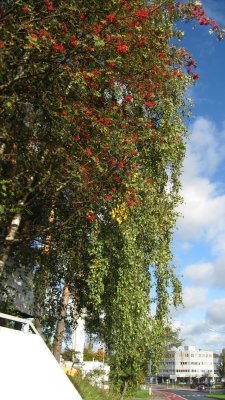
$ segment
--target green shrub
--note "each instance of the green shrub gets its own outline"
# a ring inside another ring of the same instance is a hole
[[[72,382],[80,394],[83,399],[84,400],[119,400],[120,396],[116,393],[112,391],[105,390],[95,387],[92,386],[87,379],[83,379],[79,377],[72,377],[74,378],[70,378]]]
[[[87,378],[82,379],[79,375],[74,377],[70,377],[70,379],[80,394],[83,399],[84,400],[120,400],[121,396],[119,393],[112,390],[106,390],[95,387],[92,386]],[[150,397],[149,392],[144,390],[140,390],[136,389],[138,390],[128,390],[127,394],[124,398],[124,400],[130,400],[134,398],[147,399],[151,398]]]

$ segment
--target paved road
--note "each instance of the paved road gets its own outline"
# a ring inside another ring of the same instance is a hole
[[[184,399],[191,400],[205,400],[205,398],[208,394],[208,392],[200,392],[196,390],[182,390],[170,389],[167,389],[163,390],[156,391],[157,395],[161,394],[165,396],[170,400],[180,400]]]

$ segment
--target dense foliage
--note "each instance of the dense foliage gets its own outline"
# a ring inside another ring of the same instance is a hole
[[[186,130],[183,119],[189,114],[190,107],[185,94],[187,89],[199,77],[195,70],[195,63],[188,51],[176,44],[183,34],[176,27],[177,22],[192,19],[216,32],[220,39],[223,35],[216,23],[205,15],[200,2],[177,2],[173,0],[157,0],[148,2],[119,0],[35,1],[2,1],[0,10],[1,32],[1,143],[1,249],[0,274],[6,283],[13,269],[31,270],[34,278],[35,315],[48,331],[54,330],[57,319],[56,342],[60,343],[70,297],[71,313],[86,308],[88,329],[104,341],[112,358],[112,375],[118,384],[137,381],[143,370],[149,350],[154,350],[155,360],[161,353],[164,340],[169,305],[181,303],[181,286],[174,272],[170,244],[176,220],[176,207],[179,202],[180,176],[185,147]],[[149,313],[150,301],[156,303],[156,315],[154,319]],[[155,291],[155,301],[149,291],[153,286]]]
[[[222,349],[222,351],[220,355],[218,357],[218,361],[216,369],[216,373],[220,376],[218,377],[224,378],[225,376],[225,349]],[[224,382],[223,381],[223,386],[225,386]]]

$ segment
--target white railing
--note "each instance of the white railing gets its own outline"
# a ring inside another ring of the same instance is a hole
[[[39,333],[30,320],[14,316],[8,315],[9,314],[0,313],[0,319],[9,320],[9,321],[18,322],[22,324],[23,326],[23,332],[28,333],[30,331],[35,334],[39,335]],[[0,322],[0,327],[1,325],[1,320]]]

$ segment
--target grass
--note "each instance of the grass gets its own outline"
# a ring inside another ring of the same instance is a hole
[[[72,382],[76,388],[83,399],[84,400],[119,400],[120,396],[112,391],[108,391],[95,387],[91,386],[87,379],[83,379],[79,377],[72,377],[74,378],[70,378]]]
[[[84,400],[118,400],[120,399],[120,395],[112,390],[106,390],[91,386],[87,379],[83,379],[79,376],[74,376],[76,377],[70,377],[70,379],[76,388],[83,399]],[[128,400],[133,398],[148,399],[149,399],[150,396],[147,391],[141,390],[137,390],[130,392],[125,396],[124,400]]]
[[[133,398],[148,399],[150,398],[150,396],[148,392],[143,390],[138,390],[136,391],[135,391],[131,393]]]

